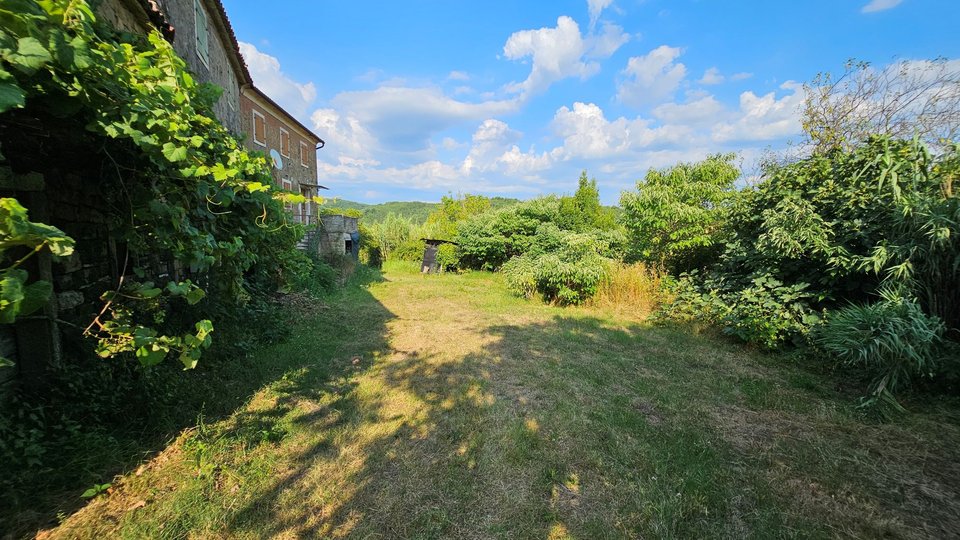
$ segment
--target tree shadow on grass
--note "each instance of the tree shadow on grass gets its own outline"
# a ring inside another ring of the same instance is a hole
[[[123,447],[111,446],[112,453],[84,475],[90,478],[44,500],[49,506],[34,506],[26,516],[22,513],[0,517],[0,527],[16,536],[24,536],[51,522],[56,514],[71,514],[84,504],[78,495],[94,482],[109,481],[115,475],[128,472],[159,455],[176,435],[186,429],[194,433],[193,438],[201,438],[203,430],[226,422],[226,427],[215,437],[241,442],[250,448],[279,441],[286,435],[282,417],[297,404],[285,402],[249,412],[246,407],[263,388],[290,388],[289,396],[305,399],[335,387],[342,393],[345,373],[363,369],[370,361],[353,366],[353,357],[386,348],[386,324],[394,316],[366,290],[366,286],[383,280],[378,271],[365,269],[344,289],[327,298],[315,300],[318,308],[295,313],[301,319],[288,323],[292,331],[283,342],[263,348],[248,357],[200,365],[196,371],[182,373],[182,378],[173,380],[169,402],[182,410],[167,422],[163,432],[145,432],[138,437],[128,436]],[[89,503],[84,511],[104,527],[120,522],[127,509],[109,502],[110,498],[102,497]],[[137,423],[137,414],[130,414],[128,423]]]
[[[567,533],[582,537],[775,535],[790,530],[871,534],[886,531],[951,530],[944,521],[955,506],[914,518],[884,500],[892,491],[906,492],[911,506],[941,504],[918,484],[883,485],[869,476],[884,463],[893,463],[941,488],[957,476],[956,466],[932,473],[910,457],[843,435],[846,419],[806,420],[816,409],[817,392],[789,383],[796,369],[773,367],[743,347],[696,337],[678,329],[618,324],[598,318],[557,316],[546,322],[481,326],[474,329],[482,338],[470,352],[453,354],[440,341],[463,336],[424,335],[422,351],[387,350],[365,373],[365,382],[343,393],[333,405],[297,418],[318,435],[288,460],[289,467],[230,518],[226,529],[237,535],[286,535],[300,538],[338,536],[409,538],[546,537]],[[717,421],[716,415],[745,412],[740,418],[763,428],[758,446],[737,444],[738,426]],[[807,454],[833,440],[832,459],[845,465],[847,479],[834,486],[840,473]],[[866,437],[919,437],[903,429],[878,427]],[[874,507],[896,515],[897,527],[878,519]],[[780,480],[820,486],[819,496]],[[931,530],[919,522],[925,519],[941,522]],[[781,465],[778,475],[766,475],[775,462]],[[311,393],[314,384],[304,381],[300,390]],[[842,493],[854,494],[836,503]]]
[[[603,483],[631,473],[630,466],[606,471],[602,462],[607,459],[637,464],[613,439],[647,430],[659,414],[628,401],[617,422],[608,421],[611,383],[629,386],[641,373],[623,366],[613,369],[600,358],[587,358],[602,351],[625,350],[639,342],[649,347],[668,345],[668,337],[641,338],[647,327],[615,328],[598,319],[560,317],[545,323],[496,326],[478,329],[482,337],[474,350],[462,355],[448,355],[443,347],[424,346],[425,351],[391,351],[366,373],[384,390],[378,393],[360,387],[344,399],[338,423],[317,428],[340,433],[319,437],[292,460],[294,466],[268,489],[247,503],[228,525],[237,534],[290,535],[301,538],[348,534],[359,537],[375,534],[397,538],[474,537],[545,537],[571,528],[606,537],[634,508],[622,509],[622,514],[587,507],[580,491],[580,475],[599,469],[582,482],[599,492]],[[685,432],[678,441],[696,446],[697,434]],[[661,454],[683,450],[679,442],[661,449]],[[595,493],[592,500],[609,504],[613,499]],[[705,479],[718,465],[703,465]],[[321,470],[331,470],[337,479],[322,477]],[[303,420],[322,423],[323,415]]]

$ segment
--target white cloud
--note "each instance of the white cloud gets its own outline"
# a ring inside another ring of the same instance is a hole
[[[740,104],[739,116],[736,120],[716,125],[712,135],[713,140],[718,142],[741,141],[755,141],[774,140],[800,134],[802,130],[800,120],[800,110],[805,98],[802,85],[795,82],[789,81],[781,85],[781,89],[792,92],[778,99],[774,91],[759,97],[751,91],[743,92],[740,96]]]
[[[298,83],[282,72],[278,58],[259,51],[254,45],[244,42],[239,42],[240,50],[256,86],[267,95],[295,117],[305,117],[310,106],[316,98],[316,88],[312,82],[305,83]]]
[[[724,82],[725,78],[720,72],[718,68],[714,67],[709,67],[705,72],[702,78],[698,82],[704,85],[713,85],[720,84]]]
[[[610,6],[612,4],[612,0],[587,0],[590,19],[590,26],[591,30],[594,28],[603,10]]]
[[[337,110],[346,111],[371,133],[375,133],[378,141],[386,150],[405,151],[422,150],[429,147],[429,139],[438,132],[465,122],[517,111],[519,104],[514,100],[487,101],[475,103],[453,99],[436,88],[421,88],[382,86],[374,90],[341,92],[331,100]]]
[[[513,83],[507,86],[508,92],[520,92],[522,99],[541,92],[555,82],[564,79],[574,77],[585,79],[599,72],[600,66],[598,62],[584,61],[584,57],[597,58],[606,58],[630,39],[619,26],[606,25],[602,34],[584,39],[576,22],[568,16],[560,16],[557,21],[557,26],[552,28],[544,27],[537,30],[524,30],[516,32],[509,37],[503,49],[504,57],[511,60],[523,60],[530,57],[532,65],[530,74],[526,80],[520,83]]]
[[[358,119],[348,114],[344,114],[332,109],[318,109],[310,116],[315,131],[322,134],[327,143],[322,151],[318,152],[318,158],[339,161],[347,160],[355,162],[359,160],[368,163],[373,161],[372,156],[378,145],[376,140]]]
[[[450,72],[447,77],[448,80],[463,81],[470,80],[470,76],[468,73],[461,71],[455,71]]]
[[[589,36],[586,40],[587,49],[586,54],[592,58],[607,58],[629,41],[630,36],[624,32],[622,27],[609,23],[603,25],[601,33]]]
[[[661,103],[672,95],[686,75],[686,68],[684,64],[674,62],[682,53],[682,49],[663,45],[642,56],[630,58],[622,73],[628,77],[618,87],[617,97],[623,103],[633,106],[638,106]]]
[[[723,83],[727,81],[739,81],[751,78],[753,73],[741,72],[728,76],[723,75],[717,67],[709,67],[704,73],[703,77],[698,82],[703,85],[715,85]]]
[[[882,11],[894,8],[900,4],[903,0],[872,0],[861,8],[861,13],[870,13]]]
[[[469,174],[475,170],[487,170],[494,164],[495,158],[503,152],[513,143],[519,140],[523,134],[511,129],[505,122],[493,119],[486,119],[472,135],[472,147],[469,153],[461,165],[461,171],[465,174]]]
[[[653,109],[652,113],[654,117],[666,124],[701,125],[711,124],[722,120],[725,115],[725,108],[713,95],[707,96],[684,103],[665,103]]]

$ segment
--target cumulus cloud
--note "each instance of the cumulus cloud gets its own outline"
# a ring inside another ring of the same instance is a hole
[[[504,114],[518,110],[519,104],[514,100],[487,101],[475,103],[453,99],[436,88],[421,88],[382,86],[374,90],[341,92],[331,100],[337,110],[347,111],[371,133],[376,133],[378,141],[385,149],[399,151],[417,151],[429,147],[429,139],[438,132],[465,122]]]
[[[654,117],[666,124],[676,124],[700,126],[710,124],[722,120],[725,115],[725,108],[713,95],[707,95],[698,99],[684,103],[667,103],[660,105],[653,109],[652,113]]]
[[[870,13],[888,10],[893,8],[902,3],[902,0],[872,0],[861,8],[861,13]]]
[[[281,71],[279,60],[275,57],[260,51],[252,44],[244,42],[239,42],[240,50],[256,86],[290,113],[297,117],[305,117],[310,106],[316,98],[316,88],[312,82],[304,83],[299,83],[295,81]]]
[[[342,113],[334,109],[325,108],[316,110],[311,116],[311,121],[314,131],[323,135],[327,143],[323,151],[318,153],[318,157],[338,161],[346,160],[354,164],[361,163],[371,164],[376,163],[373,159],[373,155],[378,146],[376,140],[357,118],[347,113]]]
[[[610,6],[612,4],[612,0],[587,0],[590,19],[590,26],[591,30],[594,28],[603,10]]]
[[[800,134],[802,131],[800,119],[800,112],[805,96],[802,85],[791,80],[782,84],[780,88],[791,92],[778,99],[774,91],[759,97],[751,91],[744,92],[740,95],[738,118],[734,121],[718,124],[714,129],[712,136],[713,140],[718,142],[741,141],[747,140],[752,141],[773,140]]]
[[[724,82],[725,78],[716,67],[711,67],[706,70],[702,78],[698,82],[704,85],[713,85],[720,84]]]
[[[620,118],[613,122],[608,121],[600,107],[592,103],[575,102],[572,109],[564,106],[557,110],[552,123],[552,127],[556,134],[563,139],[563,147],[553,150],[553,155],[561,159],[569,159],[575,157],[598,159],[624,152],[629,146],[630,125],[626,119]]]
[[[508,85],[508,91],[519,93],[525,98],[543,91],[556,81],[573,77],[588,78],[599,72],[600,64],[594,61],[585,61],[585,58],[605,58],[612,54],[629,39],[620,27],[613,25],[605,25],[603,33],[585,40],[581,34],[578,24],[569,16],[560,16],[557,21],[557,26],[552,28],[545,27],[535,30],[524,30],[516,32],[509,37],[503,49],[504,57],[511,60],[524,60],[529,58],[532,65],[530,75],[522,82]]]
[[[599,34],[590,35],[586,40],[586,55],[592,58],[606,59],[629,41],[630,36],[624,32],[623,28],[614,24],[606,23]]]
[[[475,170],[486,170],[492,166],[497,156],[504,152],[511,144],[519,140],[523,134],[511,129],[505,122],[494,119],[486,119],[472,135],[472,147],[469,153],[461,165],[461,171],[465,174],[469,174]]]
[[[620,102],[636,107],[664,102],[674,93],[686,75],[686,69],[685,64],[674,62],[684,52],[679,48],[662,45],[643,56],[633,57],[629,59],[626,67],[622,73],[626,77],[618,87],[617,97]]]

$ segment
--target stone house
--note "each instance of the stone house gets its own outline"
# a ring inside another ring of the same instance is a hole
[[[53,283],[55,296],[44,308],[41,316],[26,318],[11,325],[0,325],[0,355],[15,361],[15,369],[0,370],[0,393],[7,382],[19,376],[31,378],[59,361],[63,348],[77,345],[63,340],[69,334],[75,342],[78,336],[61,332],[58,320],[88,320],[87,306],[97,303],[100,292],[113,286],[125,272],[126,246],[111,236],[110,207],[95,183],[82,176],[87,153],[65,149],[46,136],[43,125],[30,125],[28,129],[0,123],[6,155],[17,155],[19,166],[29,162],[30,169],[18,170],[4,161],[0,168],[0,197],[15,197],[29,210],[31,220],[55,225],[77,241],[75,253],[64,260],[52,261],[49,253],[40,253],[28,262],[30,273]],[[246,146],[267,153],[271,147],[290,155],[290,166],[276,171],[277,184],[290,177],[293,191],[316,194],[316,149],[323,141],[255,88],[220,0],[102,0],[95,4],[97,17],[122,31],[139,34],[158,29],[187,63],[196,80],[221,86],[223,93],[213,109],[217,118],[237,136],[252,132],[252,109],[257,106],[264,118],[273,118],[261,133],[278,137],[275,145],[266,148],[247,136]],[[180,270],[175,263],[147,255],[145,263],[159,276],[176,276]],[[247,93],[249,102],[259,105],[241,106],[241,93]],[[300,214],[316,215],[315,207],[298,209]],[[44,155],[58,155],[60,160],[43,160]],[[70,163],[78,166],[64,169],[59,163]],[[290,137],[279,138],[281,127]],[[305,140],[309,147],[300,149]]]
[[[317,195],[318,189],[327,189],[317,184],[316,150],[323,147],[324,141],[256,87],[240,51],[238,42],[221,0],[104,0],[97,8],[97,15],[109,21],[118,29],[130,32],[145,32],[155,28],[160,30],[187,64],[197,80],[214,84],[224,90],[213,110],[217,117],[233,134],[244,136],[244,144],[248,149],[271,155],[274,166],[274,179],[277,185],[310,198]],[[290,208],[294,221],[315,225],[318,212],[316,203],[308,202]]]
[[[251,150],[268,153],[273,163],[274,181],[284,189],[307,196],[308,201],[290,208],[294,221],[308,225],[317,224],[318,205],[310,199],[318,194],[318,189],[328,189],[317,184],[317,168],[316,151],[324,145],[324,141],[309,129],[286,112],[271,99],[253,85],[249,85],[241,89],[240,101],[244,132],[248,134],[244,144]]]

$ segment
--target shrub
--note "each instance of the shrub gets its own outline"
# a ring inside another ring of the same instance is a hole
[[[869,392],[864,401],[865,406],[879,406],[883,409],[891,408],[903,410],[892,395],[920,377],[931,377],[938,371],[938,359],[945,329],[943,322],[938,318],[925,314],[917,302],[891,289],[883,289],[880,301],[865,305],[853,304],[830,314],[814,334],[814,343],[829,357],[833,358],[842,366],[860,371],[869,382]]]
[[[381,268],[384,259],[378,239],[372,232],[371,229],[362,224],[359,227],[360,238],[359,261],[363,264],[375,268]]]
[[[459,259],[457,251],[457,245],[446,243],[440,245],[437,250],[436,259],[441,272],[451,270],[457,270],[459,263]]]
[[[417,262],[422,260],[425,248],[425,242],[420,239],[415,239],[411,238],[396,246],[391,256],[392,259],[397,260]]]
[[[606,275],[609,261],[595,254],[574,260],[565,260],[558,254],[550,253],[542,255],[523,255],[512,259],[502,268],[508,288],[517,295],[530,298],[536,293],[541,294],[545,301],[552,302],[562,305],[580,305],[594,296],[600,283]]]
[[[811,306],[812,295],[806,284],[785,284],[768,275],[753,276],[745,283],[734,283],[721,279],[700,276],[696,272],[682,276],[672,290],[673,300],[658,312],[656,319],[686,323],[697,322],[720,326],[726,334],[768,350],[774,350],[789,344],[798,345],[804,342],[810,330],[821,318]]]

